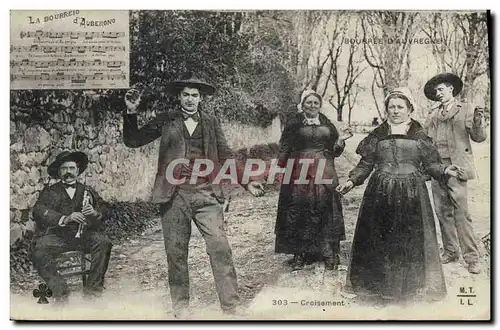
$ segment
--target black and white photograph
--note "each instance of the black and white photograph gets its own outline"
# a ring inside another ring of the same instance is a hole
[[[492,70],[492,12],[484,10],[123,10],[60,9],[9,10],[10,81],[10,320],[18,321],[190,321],[194,320],[463,321],[488,321],[492,320],[491,259]]]

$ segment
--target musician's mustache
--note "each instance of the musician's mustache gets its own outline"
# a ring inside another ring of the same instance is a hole
[[[75,175],[74,175],[70,173],[65,173],[67,174],[64,174],[62,178],[65,179],[71,178],[75,178]]]

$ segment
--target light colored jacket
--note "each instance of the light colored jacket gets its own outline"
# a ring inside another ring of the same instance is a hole
[[[486,126],[482,125],[475,125],[473,121],[474,111],[464,103],[456,102],[450,110],[449,118],[445,122],[450,121],[446,127],[446,136],[452,164],[460,166],[464,168],[466,173],[463,179],[466,180],[475,179],[476,174],[470,140],[477,142],[482,142],[486,140],[487,136]],[[424,129],[429,137],[435,142],[437,138],[437,129],[439,121],[438,117],[440,109],[438,106],[432,110],[424,125]]]

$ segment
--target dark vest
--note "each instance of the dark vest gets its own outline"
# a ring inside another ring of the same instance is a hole
[[[196,157],[205,156],[203,149],[203,138],[202,129],[201,124],[202,126],[201,120],[196,127],[192,135],[190,137],[188,130],[184,124],[183,127],[183,131],[186,148],[186,158],[191,159],[189,158]]]
[[[189,166],[185,165],[182,166],[181,177],[186,177],[186,183],[190,179],[195,158],[205,158],[203,147],[202,123],[203,122],[199,121],[191,137],[188,130],[183,123],[183,133],[184,137],[186,154],[185,153],[185,158],[189,160],[190,164]],[[198,178],[198,183],[206,182],[207,180],[201,179],[203,178]]]

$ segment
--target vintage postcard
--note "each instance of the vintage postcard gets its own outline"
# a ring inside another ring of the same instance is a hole
[[[227,10],[223,11],[157,10],[10,10],[10,319],[15,320],[233,320],[491,320],[490,236],[491,170],[491,82],[490,61],[491,20],[490,11],[437,11]]]

